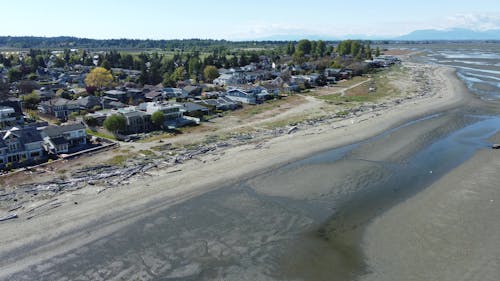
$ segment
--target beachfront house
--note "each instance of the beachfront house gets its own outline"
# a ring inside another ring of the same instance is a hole
[[[139,105],[139,109],[145,110],[147,114],[151,115],[158,111],[163,112],[165,117],[164,127],[166,128],[173,129],[193,124],[199,124],[200,120],[199,118],[188,116],[184,116],[185,109],[183,105],[174,103],[168,103],[150,102],[148,103],[144,103]]]
[[[43,138],[43,146],[45,150],[49,153],[56,154],[72,152],[77,151],[85,146],[87,137],[85,129],[85,125],[78,123],[66,125],[58,126],[49,126],[45,128],[40,132]]]
[[[13,127],[5,131],[0,131],[0,168],[22,166],[37,162],[45,158],[43,147],[43,140],[39,131],[34,127],[25,127],[21,128]]]
[[[151,120],[151,115],[139,110],[134,110],[130,111],[125,111],[121,113],[126,118],[126,127],[123,133],[128,134],[134,134],[146,132],[150,131],[152,127]]]
[[[235,89],[231,89],[226,92],[226,97],[234,101],[249,104],[256,104],[257,102],[257,96],[255,93],[242,90],[243,89],[233,88]]]
[[[204,116],[208,115],[210,111],[210,109],[206,106],[191,102],[181,103],[182,107],[183,112],[184,111],[183,115],[198,118],[201,120],[204,120]]]
[[[216,111],[222,111],[233,110],[237,109],[242,106],[239,103],[232,100],[226,97],[221,96],[215,99],[208,99],[202,100],[199,102],[213,110],[210,111],[218,110]]]

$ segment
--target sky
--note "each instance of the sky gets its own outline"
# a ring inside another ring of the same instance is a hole
[[[100,39],[122,38],[141,39],[179,39],[190,38],[239,40],[260,39],[278,35],[321,36],[340,39],[354,35],[362,35],[387,37],[403,35],[415,30],[431,29],[467,28],[477,30],[500,29],[500,0],[421,0],[417,1],[359,0],[300,0],[252,0],[248,1],[230,0],[207,1],[197,0],[165,1],[159,0],[87,0],[83,1],[45,0],[4,0],[0,2],[1,15],[0,36],[70,36]]]

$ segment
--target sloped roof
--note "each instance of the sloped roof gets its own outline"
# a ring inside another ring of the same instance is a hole
[[[45,128],[42,130],[44,134],[52,138],[53,137],[61,136],[65,133],[73,131],[85,129],[85,125],[81,123],[74,123],[76,124],[71,124],[59,126],[49,126]]]
[[[21,143],[29,143],[43,141],[42,137],[40,133],[36,128],[32,127],[26,127],[20,128],[14,127],[9,130],[4,132],[0,132],[0,136],[2,140],[5,140],[8,136],[13,135],[17,136],[20,140]]]
[[[182,108],[188,112],[199,111],[208,111],[208,108],[206,107],[205,106],[190,102],[185,103],[181,104],[184,107]]]

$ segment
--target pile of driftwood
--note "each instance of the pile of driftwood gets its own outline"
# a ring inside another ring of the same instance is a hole
[[[13,214],[12,212],[38,199],[44,199],[51,198],[58,194],[65,192],[78,190],[86,186],[99,186],[97,193],[100,193],[109,188],[120,186],[127,183],[133,176],[148,175],[148,171],[164,164],[163,167],[171,167],[182,163],[190,159],[194,159],[203,155],[230,145],[226,143],[220,143],[219,145],[203,146],[203,145],[189,149],[178,149],[173,155],[166,158],[158,157],[153,157],[138,159],[130,159],[126,166],[102,165],[95,165],[79,169],[72,173],[69,177],[52,179],[48,181],[21,185],[11,189],[0,189],[0,208],[9,212],[4,216],[0,216],[0,221],[4,221],[12,219],[18,218],[17,214]],[[54,204],[48,204],[49,209],[57,208],[60,203]],[[35,212],[35,210],[30,210],[30,212]],[[33,216],[27,216],[28,219]]]

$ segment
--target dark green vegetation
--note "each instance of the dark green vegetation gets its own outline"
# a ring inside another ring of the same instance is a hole
[[[220,47],[231,48],[274,48],[285,44],[288,42],[278,41],[268,41],[264,42],[248,41],[237,42],[224,40],[200,39],[186,39],[160,40],[120,39],[94,39],[71,37],[64,36],[58,37],[41,37],[23,36],[19,37],[5,36],[0,36],[0,47],[16,49],[27,49],[31,48],[50,49],[78,48],[95,49],[125,49],[130,50],[158,49],[166,51],[182,50],[189,51],[203,49],[209,51]]]

